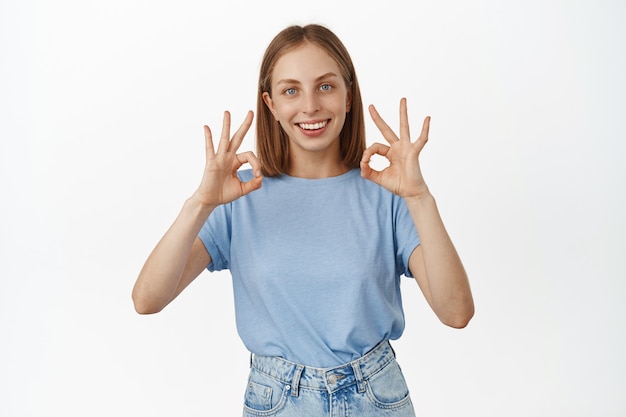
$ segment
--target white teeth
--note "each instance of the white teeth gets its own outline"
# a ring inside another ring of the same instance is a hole
[[[327,121],[323,121],[325,122],[320,122],[312,124],[302,123],[298,124],[300,128],[307,130],[315,130],[323,128],[327,123]]]

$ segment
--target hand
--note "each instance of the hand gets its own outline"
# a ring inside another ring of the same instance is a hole
[[[249,111],[244,122],[230,139],[230,113],[225,110],[221,135],[217,150],[215,152],[210,127],[204,126],[206,153],[206,162],[203,177],[200,185],[194,194],[194,198],[198,199],[204,205],[214,207],[218,205],[228,203],[261,187],[262,180],[260,163],[255,155],[251,152],[236,153],[242,142],[244,137],[251,125],[254,116],[252,111]],[[247,182],[242,182],[237,175],[237,170],[245,163],[250,163],[254,173],[254,178]]]
[[[385,139],[389,144],[389,146],[376,142],[365,150],[360,164],[362,176],[382,186],[392,192],[404,198],[419,197],[429,193],[421,172],[419,162],[419,154],[428,140],[430,117],[425,118],[420,136],[415,142],[411,142],[408,120],[406,98],[400,100],[400,134],[399,138],[381,117],[373,105],[369,106],[370,115]],[[376,154],[381,155],[389,161],[389,165],[381,171],[374,170],[370,165],[371,157]]]

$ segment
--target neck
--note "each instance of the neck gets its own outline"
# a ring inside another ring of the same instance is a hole
[[[310,157],[305,159],[292,157],[287,172],[288,175],[295,177],[313,179],[317,179],[333,177],[341,175],[349,171],[349,168],[342,162],[340,158],[330,160],[327,158],[312,158]]]

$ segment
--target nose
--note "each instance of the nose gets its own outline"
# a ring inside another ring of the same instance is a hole
[[[317,112],[321,107],[319,98],[315,92],[310,92],[303,95],[302,109],[303,113],[310,114]]]

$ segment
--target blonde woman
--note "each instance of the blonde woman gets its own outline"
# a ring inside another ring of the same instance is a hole
[[[365,147],[364,115],[359,86],[351,58],[341,41],[328,29],[319,25],[287,27],[272,40],[261,63],[257,108],[257,154],[237,151],[254,118],[251,111],[231,137],[229,112],[225,112],[222,131],[216,148],[211,130],[205,126],[206,166],[202,181],[144,265],[133,290],[135,309],[142,314],[159,312],[207,267],[211,271],[229,269],[233,280],[237,328],[242,341],[254,356],[244,401],[243,416],[414,416],[409,392],[389,341],[401,337],[405,325],[400,290],[401,276],[413,277],[436,315],[448,326],[463,328],[473,316],[474,306],[467,275],[438,213],[437,205],[420,172],[419,155],[428,139],[430,119],[426,118],[417,140],[411,140],[405,99],[400,100],[400,134],[394,132],[371,105],[368,112],[388,143]],[[380,172],[370,167],[370,159],[375,153],[388,159],[390,165]],[[251,169],[239,169],[247,162]]]

